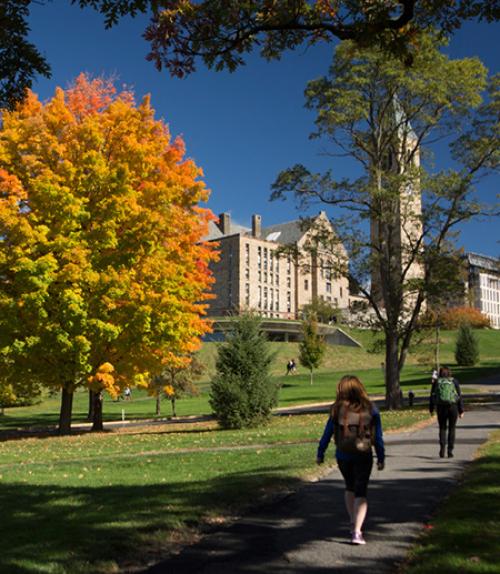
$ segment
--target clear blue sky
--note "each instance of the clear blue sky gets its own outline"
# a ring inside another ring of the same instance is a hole
[[[307,81],[326,73],[331,57],[331,46],[322,46],[287,54],[281,61],[268,63],[256,56],[250,57],[246,66],[231,74],[208,71],[202,66],[186,80],[173,79],[165,72],[159,73],[145,58],[149,45],[141,38],[147,19],[127,19],[111,30],[105,30],[102,17],[90,9],[82,10],[69,4],[69,0],[60,0],[44,5],[32,5],[31,38],[51,64],[53,74],[51,80],[39,79],[33,89],[44,99],[50,97],[57,85],[64,87],[82,71],[95,75],[115,75],[121,82],[133,87],[138,99],[149,92],[158,116],[167,122],[173,135],[183,135],[188,153],[205,172],[205,180],[212,191],[208,206],[217,214],[227,210],[238,223],[249,225],[252,212],[262,214],[264,226],[298,218],[292,199],[286,202],[269,202],[270,187],[279,171],[299,162],[315,170],[325,166],[325,159],[318,156],[319,143],[307,140],[313,126],[313,114],[304,109],[303,91]],[[457,34],[449,45],[452,57],[479,56],[491,72],[499,72],[498,25],[470,24]],[[459,243],[467,250],[495,256],[500,255],[500,220],[469,223],[463,227]],[[478,187],[483,200],[494,201],[498,192],[499,178],[490,177]]]

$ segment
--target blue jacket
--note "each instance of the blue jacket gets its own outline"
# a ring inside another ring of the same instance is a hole
[[[373,419],[375,433],[374,440],[374,444],[378,462],[381,463],[385,461],[385,451],[380,413],[374,405],[371,412]],[[330,416],[327,422],[321,439],[320,440],[317,453],[317,459],[324,460],[324,455],[335,432],[336,421]],[[361,454],[360,455],[343,452],[336,447],[336,459],[339,460],[348,461],[353,460],[360,456],[366,456]]]

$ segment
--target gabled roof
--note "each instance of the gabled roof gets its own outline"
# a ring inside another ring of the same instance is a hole
[[[270,226],[262,229],[261,234],[261,239],[272,241],[282,244],[296,243],[305,234],[305,230],[302,229],[300,220],[297,220],[289,222]]]

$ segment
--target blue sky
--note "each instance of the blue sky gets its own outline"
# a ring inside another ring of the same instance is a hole
[[[39,79],[33,87],[43,100],[50,97],[57,85],[64,87],[82,71],[95,75],[112,75],[133,88],[138,98],[149,92],[158,116],[167,122],[173,135],[183,135],[188,153],[203,168],[206,181],[212,192],[208,206],[217,214],[227,210],[238,223],[249,225],[252,213],[262,214],[264,226],[295,219],[299,216],[292,200],[285,202],[269,202],[270,187],[279,171],[299,162],[313,169],[324,167],[326,159],[319,157],[320,145],[307,139],[313,127],[314,113],[305,110],[303,92],[307,81],[325,74],[331,59],[331,46],[324,45],[287,54],[278,62],[267,63],[257,56],[251,56],[246,66],[231,74],[211,72],[200,66],[197,72],[183,80],[173,79],[165,72],[159,73],[145,58],[149,45],[141,38],[147,19],[123,19],[114,29],[104,30],[103,17],[90,10],[82,10],[61,0],[43,5],[32,5],[31,24],[31,38],[52,65],[52,79]],[[453,39],[448,51],[454,57],[479,56],[491,72],[499,72],[498,25],[468,24]],[[467,250],[495,256],[500,255],[500,221],[490,220],[463,225],[459,243]],[[482,200],[494,201],[498,192],[499,178],[490,177],[478,187]],[[351,167],[333,164],[332,168],[343,169],[348,173]]]

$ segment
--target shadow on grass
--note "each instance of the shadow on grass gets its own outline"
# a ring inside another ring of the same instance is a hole
[[[0,505],[2,512],[0,531],[0,572],[11,574],[30,574],[42,572],[54,572],[68,574],[85,574],[109,571],[109,563],[117,562],[121,567],[129,567],[134,564],[145,564],[163,558],[167,551],[167,541],[173,530],[188,525],[196,525],[207,510],[217,513],[231,513],[228,501],[239,507],[253,500],[256,493],[270,486],[298,484],[297,480],[283,478],[282,468],[276,467],[261,473],[229,473],[220,478],[209,480],[133,486],[69,487],[52,485],[0,484]]]

